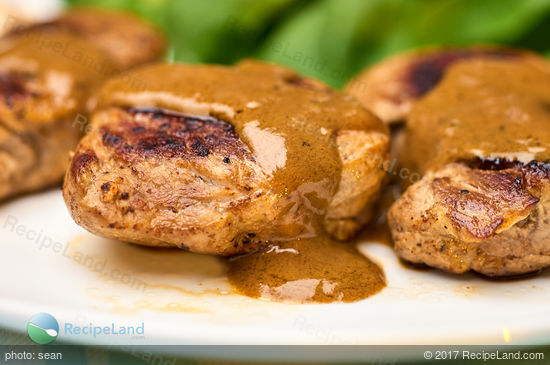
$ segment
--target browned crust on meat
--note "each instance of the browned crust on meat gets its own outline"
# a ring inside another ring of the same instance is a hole
[[[118,157],[126,161],[153,157],[160,158],[183,158],[187,159],[205,157],[212,153],[224,155],[224,161],[230,162],[232,157],[242,157],[251,158],[250,150],[240,140],[233,127],[230,123],[211,117],[195,116],[178,113],[161,109],[147,108],[130,108],[126,110],[133,119],[129,120],[123,120],[114,126],[105,125],[100,128],[104,145],[108,146]],[[147,120],[147,123],[135,122],[139,120]]]
[[[92,130],[83,138],[66,175],[63,192],[71,214],[78,224],[99,235],[146,245],[180,247],[203,253],[226,255],[254,251],[266,244],[264,236],[267,232],[257,232],[254,228],[263,222],[274,220],[276,200],[259,183],[261,172],[254,164],[247,146],[240,140],[229,123],[212,117],[199,117],[153,108],[119,108],[113,107],[95,116]],[[259,211],[250,211],[249,205],[261,207]],[[150,169],[161,166],[163,170],[153,173]],[[175,140],[167,143],[167,138]]]
[[[448,208],[448,216],[457,224],[466,229],[475,237],[480,239],[487,238],[494,234],[505,221],[507,215],[517,215],[525,216],[539,200],[528,192],[522,178],[521,172],[513,170],[495,171],[472,170],[471,179],[475,183],[474,190],[466,189],[462,186],[453,183],[450,177],[437,178],[433,180],[432,186],[436,199],[441,200]]]
[[[27,88],[25,84],[25,79],[32,76],[17,72],[5,72],[0,74],[0,93],[5,103],[8,107],[12,106],[14,102],[21,102],[31,97],[36,96],[36,94],[31,94]]]
[[[462,163],[452,163],[435,172],[428,172],[423,179],[409,187],[397,202],[389,209],[388,216],[396,252],[403,258],[414,263],[423,263],[449,272],[460,273],[472,270],[491,276],[507,276],[531,272],[550,265],[550,249],[547,243],[550,238],[550,230],[547,214],[550,204],[550,169],[548,164],[535,162],[525,164],[503,160],[478,160],[469,162],[471,168]]]
[[[97,156],[92,149],[88,149],[83,152],[78,152],[73,156],[70,167],[70,171],[72,175],[75,179],[78,179],[82,173],[90,164],[94,162],[98,162]]]

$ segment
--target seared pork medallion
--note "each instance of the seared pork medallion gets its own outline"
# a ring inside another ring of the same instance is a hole
[[[78,14],[81,19],[86,17],[82,10],[77,13],[71,13],[46,26],[32,26],[28,28],[14,30],[0,42],[0,199],[50,186],[60,182],[67,167],[69,151],[75,147],[82,134],[83,125],[72,125],[79,114],[86,114],[89,98],[99,87],[102,81],[119,70],[122,66],[157,58],[160,54],[160,47],[151,52],[148,48],[136,43],[122,55],[116,40],[118,36],[123,42],[127,35],[117,36],[113,29],[114,24],[133,24],[134,28],[142,27],[142,33],[156,36],[156,32],[147,26],[132,22],[123,16],[92,13],[88,14],[88,22],[110,20],[110,42],[105,41],[100,47],[97,41],[91,41],[100,30],[104,41],[108,38],[106,29],[95,29],[85,26],[85,21],[79,22],[82,28],[54,25],[69,22]]]
[[[461,273],[471,270],[490,276],[508,276],[533,272],[550,265],[550,74],[539,59],[535,68],[532,56],[529,60],[522,58],[479,58],[458,61],[446,69],[441,80],[433,90],[416,103],[407,119],[402,165],[422,174],[423,178],[408,188],[387,213],[396,251],[403,258],[414,263],[422,263],[454,273]]]
[[[77,7],[69,10],[58,18],[48,22],[35,24],[27,27],[13,29],[11,33],[15,35],[31,31],[35,32],[40,31],[46,38],[48,32],[53,31],[57,32],[62,31],[80,37],[82,42],[100,49],[122,69],[150,62],[162,56],[166,47],[164,36],[149,23],[127,12],[89,8],[85,7],[81,8]]]
[[[234,67],[198,65],[161,64],[135,70],[130,76],[143,82],[147,89],[135,90],[122,78],[114,78],[103,88],[91,122],[92,129],[79,144],[66,175],[63,192],[66,203],[76,222],[95,234],[138,244],[157,246],[173,246],[196,252],[226,256],[260,251],[232,263],[230,280],[249,295],[276,297],[282,300],[345,301],[357,300],[378,291],[384,284],[383,276],[377,267],[347,245],[331,241],[325,233],[341,240],[350,237],[369,219],[372,204],[378,193],[384,174],[381,164],[387,157],[389,137],[386,126],[350,97],[331,90],[317,81],[303,78],[289,69],[253,61],[246,61]],[[311,260],[309,254],[317,243],[326,253],[325,260],[335,261],[341,270],[339,275],[319,259]],[[362,284],[352,285],[357,278],[364,278]],[[288,293],[302,293],[299,298]]]
[[[83,45],[80,39],[65,33],[57,33],[54,40],[66,46],[72,51],[99,62],[97,70],[58,54],[54,50],[37,41],[38,34],[31,34],[27,37],[18,37],[9,40],[9,45],[0,52],[0,199],[20,193],[52,186],[60,181],[67,167],[68,153],[78,142],[81,132],[80,128],[71,126],[76,116],[84,110],[90,91],[98,88],[100,81],[105,78],[104,72],[110,73],[114,66],[99,50]]]
[[[196,252],[225,255],[254,251],[267,241],[316,235],[314,221],[320,216],[324,228],[336,238],[349,238],[368,219],[370,205],[377,194],[384,172],[377,164],[387,156],[388,134],[382,123],[350,98],[316,85],[285,68],[254,62],[246,62],[234,67],[177,65],[165,64],[143,68],[131,74],[148,85],[146,90],[135,91],[120,77],[107,82],[100,95],[100,104],[93,115],[92,128],[78,146],[65,180],[64,196],[75,220],[94,233],[139,244],[184,247]]]
[[[385,122],[390,124],[404,121],[414,104],[431,90],[437,84],[444,74],[446,68],[458,61],[466,59],[520,59],[536,68],[547,69],[547,61],[541,57],[531,52],[507,47],[485,45],[466,48],[438,47],[423,49],[399,54],[382,61],[366,70],[347,84],[346,92],[355,97],[366,107]]]

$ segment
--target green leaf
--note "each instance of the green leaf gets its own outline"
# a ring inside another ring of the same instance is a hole
[[[528,47],[547,54],[550,49],[548,38],[550,31],[550,0],[316,0],[201,0],[69,0],[70,4],[89,4],[129,9],[149,18],[165,29],[173,45],[168,59],[186,62],[212,62],[229,64],[247,57],[256,57],[290,66],[303,73],[320,79],[335,87],[340,87],[364,67],[398,51],[430,45],[501,43]]]

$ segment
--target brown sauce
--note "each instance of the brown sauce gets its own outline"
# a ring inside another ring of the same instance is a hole
[[[410,87],[409,93],[418,97],[423,96],[433,88],[442,78],[446,68],[458,61],[471,58],[503,59],[520,57],[524,54],[517,50],[505,48],[489,48],[453,49],[443,50],[434,54],[429,54],[412,65],[408,75],[407,74]]]
[[[448,69],[442,81],[436,86],[435,91],[428,94],[413,109],[407,123],[407,155],[404,159],[407,165],[422,173],[432,169],[436,169],[450,162],[500,159],[527,163],[533,160],[544,162],[550,160],[550,108],[550,73],[520,61],[479,59],[459,61]]]
[[[349,302],[363,299],[380,291],[386,285],[381,269],[351,246],[331,240],[322,226],[330,203],[338,188],[342,173],[342,164],[335,140],[338,130],[366,130],[387,133],[386,127],[365,110],[346,96],[334,92],[321,85],[302,79],[287,69],[248,62],[236,68],[219,66],[185,66],[165,64],[134,72],[134,79],[142,86],[140,90],[123,78],[117,78],[108,83],[99,98],[99,107],[140,108],[157,108],[199,117],[213,117],[230,124],[237,134],[250,149],[253,157],[268,178],[267,190],[275,192],[279,198],[277,210],[283,223],[266,238],[266,232],[253,233],[254,237],[261,235],[267,244],[261,251],[230,260],[229,281],[240,293],[253,297],[288,302]],[[237,92],[219,85],[231,85]]]
[[[0,65],[14,74],[29,80],[32,76],[39,78],[51,95],[41,95],[53,99],[52,104],[62,111],[51,111],[59,113],[65,112],[68,107],[73,111],[81,113],[85,111],[90,92],[96,90],[104,80],[115,72],[115,68],[110,59],[101,51],[88,44],[83,44],[81,39],[65,32],[49,32],[45,33],[29,31],[16,37],[7,37],[0,42]],[[56,100],[63,96],[65,92],[71,93],[61,101]],[[36,110],[43,110],[44,106],[38,106]],[[7,83],[2,80],[3,89]],[[51,118],[59,117],[55,113]],[[14,89],[13,82],[11,88],[13,93]],[[36,97],[41,96],[32,94]],[[24,91],[20,90],[20,94]]]
[[[114,70],[114,66],[103,52],[96,48],[87,44],[83,44],[81,39],[69,33],[61,31],[54,31],[46,33],[30,31],[16,37],[10,37],[2,39],[0,43],[0,54],[5,55],[16,53],[20,58],[25,60],[21,65],[30,65],[29,60],[33,60],[45,69],[52,69],[74,73],[75,77],[89,78],[93,75],[77,75],[77,72],[87,71],[97,77],[103,71],[105,76],[111,75]]]
[[[230,260],[230,268],[228,274],[229,281],[240,293],[252,297],[279,301],[304,303],[311,302],[325,303],[332,302],[351,302],[363,299],[380,291],[385,285],[384,274],[380,268],[361,254],[352,246],[348,244],[334,241],[326,236],[283,242],[276,244],[261,252],[240,257]]]

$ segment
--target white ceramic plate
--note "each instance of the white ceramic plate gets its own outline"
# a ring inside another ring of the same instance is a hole
[[[531,279],[512,282],[491,282],[472,275],[454,276],[432,271],[416,271],[403,268],[390,248],[382,244],[365,242],[360,246],[363,252],[382,266],[389,285],[378,295],[353,304],[293,305],[254,300],[234,293],[224,277],[225,264],[216,258],[191,254],[176,250],[154,250],[98,238],[78,227],[71,219],[64,205],[60,192],[56,190],[25,197],[0,205],[0,326],[25,333],[28,320],[36,313],[47,312],[56,317],[61,327],[58,342],[89,344],[352,344],[539,344],[550,342],[550,314],[548,307],[550,296],[550,271]],[[145,334],[139,337],[66,335],[62,331],[66,323],[84,326],[89,324],[131,326],[144,324]],[[37,2],[33,9],[46,8],[52,10],[59,1]],[[185,347],[173,347],[171,351],[189,352]]]
[[[17,199],[0,206],[1,273],[0,278],[0,326],[23,332],[30,317],[35,313],[46,312],[56,317],[62,329],[65,323],[76,325],[136,325],[144,322],[145,333],[143,337],[64,335],[61,329],[58,341],[87,344],[506,344],[538,344],[550,342],[550,271],[526,280],[507,282],[491,282],[473,275],[456,276],[440,273],[434,270],[420,271],[405,268],[398,261],[391,248],[382,244],[365,242],[360,246],[363,252],[382,266],[386,274],[388,285],[381,293],[365,300],[348,304],[291,305],[251,299],[234,293],[224,277],[225,263],[213,257],[191,254],[179,250],[149,249],[96,237],[77,226],[68,215],[59,189]]]

